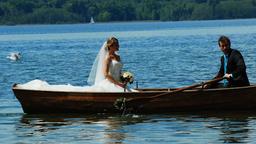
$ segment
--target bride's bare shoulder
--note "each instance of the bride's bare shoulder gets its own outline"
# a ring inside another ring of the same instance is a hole
[[[112,55],[108,55],[108,57],[107,55],[105,60],[107,63],[110,62],[113,58],[113,56]]]
[[[108,59],[113,60],[111,59],[115,59],[115,56],[113,55],[108,55],[107,58]]]
[[[120,61],[120,56],[118,55],[108,55],[106,58],[106,59],[108,62],[113,60]]]

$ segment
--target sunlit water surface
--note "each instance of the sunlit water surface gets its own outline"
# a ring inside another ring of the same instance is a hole
[[[242,20],[202,21],[170,22],[145,22],[123,23],[112,23],[65,25],[34,25],[12,26],[0,26],[0,101],[0,142],[11,143],[240,143],[254,143],[256,133],[255,129],[256,115],[252,113],[222,113],[170,114],[138,115],[132,114],[124,116],[103,114],[87,115],[62,114],[54,115],[30,115],[24,114],[19,103],[12,93],[11,88],[14,83],[24,83],[34,79],[41,79],[53,84],[69,84],[82,86],[87,85],[86,81],[95,57],[106,38],[110,36],[116,36],[120,42],[120,53],[124,65],[124,69],[133,72],[140,87],[152,87],[156,88],[171,87],[180,87],[211,79],[219,70],[221,53],[217,45],[217,40],[220,35],[228,35],[232,41],[232,47],[241,51],[247,65],[247,72],[251,83],[256,83],[256,55],[255,51],[256,35],[256,20],[252,19]],[[21,52],[22,57],[20,61],[12,61],[6,58],[10,52]]]

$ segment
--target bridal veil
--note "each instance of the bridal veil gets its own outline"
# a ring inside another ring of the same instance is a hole
[[[96,85],[101,81],[105,79],[103,71],[104,65],[104,61],[107,55],[108,51],[107,46],[107,42],[104,42],[97,56],[96,57],[96,58],[91,69],[91,71],[88,78],[87,83],[91,85]]]

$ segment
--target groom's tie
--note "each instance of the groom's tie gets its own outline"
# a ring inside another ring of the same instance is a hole
[[[224,55],[224,76],[226,74],[227,70],[228,56],[229,55]],[[225,78],[223,82],[224,82],[224,87],[227,87],[228,83],[228,82]]]

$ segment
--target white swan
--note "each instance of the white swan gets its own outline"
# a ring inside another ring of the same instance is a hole
[[[7,57],[9,59],[15,61],[19,60],[21,58],[21,54],[18,52],[14,52],[10,53]]]

